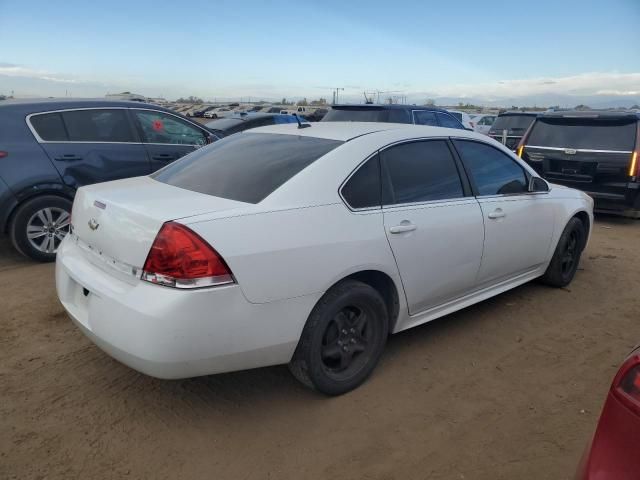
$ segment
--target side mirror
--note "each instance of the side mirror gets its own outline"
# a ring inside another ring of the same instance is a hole
[[[549,192],[549,187],[546,181],[539,177],[533,176],[529,178],[528,192],[532,193],[539,192]]]
[[[205,134],[205,144],[207,144],[207,145],[212,143],[219,139],[218,137],[213,134],[209,133]]]

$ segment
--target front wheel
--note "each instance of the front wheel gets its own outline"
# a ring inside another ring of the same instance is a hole
[[[579,219],[574,217],[569,221],[560,237],[553,256],[549,265],[541,280],[545,284],[556,287],[563,287],[569,284],[573,279],[577,270],[582,252],[586,242],[586,231],[584,225]]]
[[[291,371],[296,378],[306,385],[328,395],[338,395],[348,392],[363,383],[377,365],[385,345],[388,334],[388,316],[386,306],[380,294],[371,286],[355,280],[346,280],[335,286],[324,295],[315,307],[307,321],[294,356],[289,365]]]
[[[13,245],[22,254],[38,261],[45,262],[54,261],[57,250],[61,242],[69,231],[70,226],[72,202],[64,197],[47,195],[32,199],[19,206],[10,225],[10,234]]]

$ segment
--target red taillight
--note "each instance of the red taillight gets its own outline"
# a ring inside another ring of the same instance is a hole
[[[633,355],[623,364],[615,378],[612,387],[613,393],[628,407],[640,416],[640,352]]]
[[[0,158],[4,158],[8,156],[8,152],[4,151],[1,151],[0,149]]]
[[[147,257],[143,268],[142,279],[153,283],[179,288],[195,288],[227,284],[234,282],[231,271],[219,254],[202,238],[186,226],[172,222],[167,222],[162,227],[156,237]]]

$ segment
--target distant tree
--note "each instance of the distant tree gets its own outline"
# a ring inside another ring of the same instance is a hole
[[[591,108],[589,106],[582,104],[575,106],[575,110],[590,110]]]
[[[178,103],[184,103],[201,104],[204,102],[201,98],[193,96],[190,96],[186,98],[180,98],[175,101]]]
[[[640,110],[640,105],[636,104],[630,107],[630,108],[634,110]]]
[[[326,99],[321,97],[317,100],[312,100],[310,103],[311,105],[316,106],[323,106],[327,104],[327,100]]]
[[[463,102],[459,102],[458,105],[458,107],[463,107],[464,106]]]
[[[436,104],[434,99],[429,98],[429,99],[426,100],[425,105],[427,106],[434,107]]]
[[[306,97],[296,103],[298,104],[296,105],[303,106],[308,106],[308,103]]]
[[[5,100],[6,100],[7,97],[4,95],[0,95],[0,101]]]

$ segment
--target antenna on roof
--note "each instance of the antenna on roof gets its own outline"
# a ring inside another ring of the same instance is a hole
[[[295,113],[293,113],[293,115],[296,119],[298,124],[298,129],[306,128],[311,127],[311,124],[307,123],[301,123],[299,116]]]

